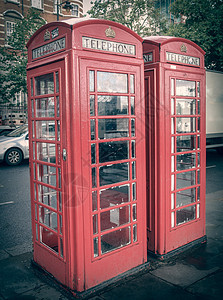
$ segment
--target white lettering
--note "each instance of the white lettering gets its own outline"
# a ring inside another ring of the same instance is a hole
[[[62,38],[53,42],[49,43],[45,45],[32,50],[32,59],[35,59],[43,56],[49,54],[53,53],[57,51],[65,49],[66,47],[65,37],[63,38]]]
[[[134,56],[136,53],[135,49],[135,45],[133,45],[122,43],[104,40],[93,38],[86,37],[82,37],[82,44],[83,48],[91,49],[95,50],[112,52],[117,53],[123,54],[132,55]]]
[[[167,61],[179,63],[192,65],[199,66],[200,66],[200,60],[199,58],[185,55],[179,54],[174,53],[166,52],[166,59]]]

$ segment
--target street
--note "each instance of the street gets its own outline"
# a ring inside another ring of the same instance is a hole
[[[30,251],[32,246],[31,227],[30,195],[29,172],[29,166],[28,161],[24,161],[20,166],[10,167],[4,163],[0,163],[0,250],[6,249],[7,252],[20,254]],[[215,150],[208,150],[207,153],[207,189],[206,187],[207,197],[206,207],[212,209],[213,205],[211,201],[215,195],[219,198],[223,189],[222,185],[223,171],[223,156],[218,154]],[[208,217],[214,214],[207,214],[207,223],[212,221]],[[207,196],[212,194],[210,198]],[[208,227],[207,229],[207,235],[208,233]]]

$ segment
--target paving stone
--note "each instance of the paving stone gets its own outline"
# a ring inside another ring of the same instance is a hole
[[[182,264],[177,262],[175,265],[169,265],[161,267],[153,271],[150,273],[170,283],[181,286],[182,287],[186,287],[205,277],[210,274],[214,273],[215,272],[219,269],[218,267],[212,268],[208,270],[199,270],[193,266],[191,265]]]
[[[223,271],[220,271],[199,281],[192,285],[188,288],[186,289],[190,292],[195,293],[201,296],[204,295],[210,299],[222,299],[223,291],[222,285],[223,279]]]
[[[30,244],[20,244],[22,245],[18,245],[14,247],[5,249],[10,255],[15,256],[30,252],[32,252],[33,248],[32,250],[32,245]]]
[[[114,288],[104,293],[100,294],[101,297],[106,300],[117,300],[115,299],[122,300],[165,300],[169,299],[174,300],[198,300],[194,294],[185,291],[181,288],[172,285],[148,273],[138,278],[127,283]]]
[[[6,251],[2,250],[0,250],[0,260],[3,260],[9,257],[10,256]]]

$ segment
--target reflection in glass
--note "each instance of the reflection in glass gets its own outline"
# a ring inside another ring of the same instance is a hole
[[[101,236],[101,253],[104,254],[106,253],[125,246],[129,244],[130,244],[131,240],[130,235],[130,227],[126,227],[109,233]]]
[[[175,113],[175,108],[174,110],[175,106],[174,98],[171,98],[171,115],[174,115]]]
[[[187,205],[191,203],[195,202],[196,198],[195,197],[195,192],[196,188],[191,188],[193,189],[187,189],[176,193],[176,206],[177,208],[183,206]]]
[[[175,213],[173,212],[171,212],[171,227],[173,228],[175,224]]]
[[[196,100],[194,99],[176,99],[176,114],[181,115],[195,115],[196,113]]]
[[[176,118],[176,127],[177,133],[185,133],[196,132],[196,118],[194,117],[189,117],[185,118]]]
[[[92,168],[92,188],[96,187],[96,168]]]
[[[174,209],[175,207],[175,200],[173,192],[171,195],[171,209]]]
[[[131,119],[131,136],[134,137],[135,137],[135,119]]]
[[[132,149],[132,158],[133,158],[137,157],[135,155],[135,141],[134,139],[131,143]]]
[[[57,71],[56,73],[56,93],[60,92],[59,91],[59,75]]]
[[[52,163],[56,163],[56,149],[55,144],[45,143],[41,143],[37,142],[37,159],[43,161]]]
[[[130,180],[129,179],[129,163],[118,163],[120,164],[115,164],[104,166],[99,167],[99,178],[100,186],[116,183],[126,181]]]
[[[132,178],[133,180],[136,179],[136,163],[134,160],[132,163]]]
[[[38,201],[44,203],[46,205],[53,207],[55,209],[57,209],[57,191],[51,188],[38,184]]]
[[[196,136],[194,135],[181,135],[183,136],[178,136],[176,137],[177,145],[177,152],[182,152],[186,151],[195,150],[196,148]]]
[[[128,91],[128,75],[126,74],[116,73],[104,72],[98,71],[97,74],[97,88],[98,92],[104,92],[123,93],[127,93]]]
[[[135,115],[135,97],[132,97],[130,98],[131,102],[131,114],[134,115]]]
[[[94,164],[96,163],[96,148],[95,144],[91,144],[91,163]]]
[[[197,120],[197,129],[199,133],[200,131],[200,117],[198,117]]]
[[[56,109],[57,117],[61,116],[60,115],[60,107],[59,96],[57,96],[56,99],[57,105]]]
[[[199,116],[200,112],[200,100],[197,100],[197,113]]]
[[[175,151],[175,144],[174,141],[175,143],[175,138],[173,137],[171,137],[171,153],[174,153]]]
[[[97,191],[93,191],[92,194],[92,211],[96,211],[97,209]]]
[[[106,189],[100,191],[100,208],[102,209],[128,202],[130,201],[130,197],[129,184],[124,185],[118,186],[117,186]]]
[[[176,210],[176,214],[177,224],[175,225],[180,225],[195,219],[195,204],[194,206],[190,206],[179,210],[177,212]]]
[[[50,140],[55,140],[55,122],[53,121],[36,121],[36,137],[37,139]]]
[[[196,95],[196,82],[194,81],[180,80],[176,80],[176,95],[179,96],[184,96],[195,97]]]
[[[51,74],[40,75],[42,76],[35,77],[35,94],[38,95],[54,94],[54,78],[53,73],[49,73]]]
[[[31,96],[33,96],[33,79],[31,79]]]
[[[132,183],[132,200],[135,201],[136,199],[136,183],[134,183],[136,182]]]
[[[129,142],[127,141],[117,141],[113,142],[109,142],[101,143],[99,145],[99,163],[107,162],[112,161],[122,160],[130,158],[129,157]]]
[[[197,187],[197,201],[200,201],[200,187]]]
[[[89,72],[89,88],[90,92],[94,92],[95,91],[95,87],[94,78],[95,71],[91,70]]]
[[[34,117],[34,102],[32,98],[31,103],[31,107],[32,113],[32,117]]]
[[[200,97],[200,82],[197,82],[197,96]]]
[[[189,169],[194,168],[196,165],[196,153],[187,153],[185,154],[178,155],[176,156],[177,162],[177,171]]]
[[[41,164],[37,164],[37,171],[38,181],[51,185],[56,187],[56,167],[54,167],[46,165]]]
[[[97,257],[99,255],[98,252],[98,237],[96,237],[96,239],[95,237],[93,241],[94,245],[94,257]]]
[[[118,96],[112,95],[110,96],[107,95],[103,96],[98,96],[98,115],[102,116],[103,115],[127,115],[128,113],[128,97],[126,96]]]
[[[57,140],[60,141],[60,121],[57,121]]]
[[[98,226],[98,215],[93,215],[93,234],[97,234],[98,232],[98,228],[97,230]]]
[[[129,121],[127,118],[123,118],[121,119],[99,119],[98,122],[98,133],[99,139],[108,139],[113,138],[128,137],[129,135]]]
[[[101,231],[103,231],[117,227],[121,226],[130,222],[130,206],[123,206],[125,207],[121,207],[109,210],[101,213],[100,216]]]
[[[52,211],[51,210],[41,206],[39,208],[39,219],[40,223],[41,223],[54,230],[57,231],[57,213]]]
[[[137,242],[137,224],[134,224],[133,227],[133,242]]]
[[[174,96],[175,94],[175,88],[174,83],[175,85],[175,80],[173,79],[171,79],[171,96]]]
[[[95,140],[96,139],[95,128],[95,119],[91,119],[90,121],[91,127],[91,140]]]
[[[196,171],[188,171],[190,172],[185,172],[177,174],[176,176],[177,178],[176,177],[177,184],[176,182],[177,187],[175,188],[180,189],[195,185],[196,181],[195,182],[196,178]]]
[[[134,77],[136,77],[134,75],[130,75],[130,93],[135,93],[135,81]]]
[[[137,215],[136,204],[133,204],[132,209],[132,215],[133,221],[136,221],[137,219]]]
[[[171,134],[174,134],[175,133],[174,128],[175,128],[174,123],[174,118],[171,118]]]
[[[95,96],[94,95],[90,95],[90,116],[95,116]]]
[[[54,97],[50,97],[48,98],[44,98],[36,99],[36,117],[53,117],[55,116],[54,109]]]
[[[200,216],[200,204],[197,204],[197,218],[201,217]]]
[[[171,158],[171,172],[174,172],[175,170],[175,158],[173,155]]]

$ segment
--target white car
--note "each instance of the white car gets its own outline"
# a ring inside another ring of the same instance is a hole
[[[28,129],[28,125],[24,125],[20,127],[11,132],[5,136],[0,136],[0,161],[5,161],[8,165],[13,166],[17,165],[21,163],[23,159],[25,159],[29,158],[29,150]]]

